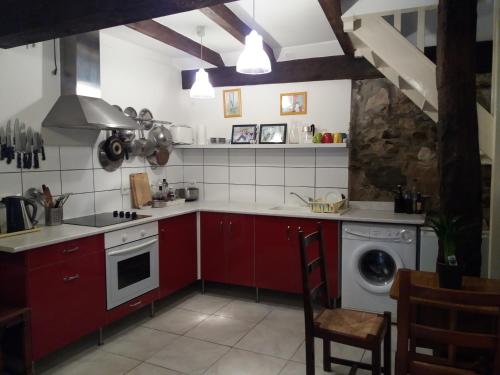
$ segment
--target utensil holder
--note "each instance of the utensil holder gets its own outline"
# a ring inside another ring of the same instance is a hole
[[[61,225],[63,222],[63,207],[54,208],[52,207],[49,207],[45,208],[45,225],[48,226],[52,226]]]

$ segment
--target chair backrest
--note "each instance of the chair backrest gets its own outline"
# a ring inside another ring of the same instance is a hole
[[[396,374],[423,374],[427,375],[442,374],[466,375],[480,373],[491,373],[491,359],[493,359],[493,374],[500,374],[500,294],[486,293],[473,291],[455,290],[420,286],[412,283],[412,271],[402,268],[399,272],[399,294],[397,310],[398,316],[398,331],[396,361]],[[434,356],[416,352],[417,343],[423,344],[427,347],[438,348]],[[472,357],[463,358],[464,348]],[[490,356],[489,361],[484,357],[485,353]]]
[[[321,296],[321,303],[324,308],[332,308],[331,304],[326,266],[323,235],[321,225],[318,223],[318,230],[306,236],[301,227],[298,231],[302,277],[304,308],[306,332],[312,333],[314,318],[313,302],[317,296]]]

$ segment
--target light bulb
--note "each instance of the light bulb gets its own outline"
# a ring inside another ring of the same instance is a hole
[[[196,73],[196,78],[194,83],[190,91],[190,97],[200,99],[207,99],[214,98],[215,94],[214,89],[209,80],[208,74],[205,70],[201,68]]]
[[[261,36],[253,29],[245,38],[245,46],[243,51],[239,57],[236,68],[237,72],[245,74],[253,74],[251,75],[265,74],[271,72],[271,63],[269,58],[263,48],[263,41]]]

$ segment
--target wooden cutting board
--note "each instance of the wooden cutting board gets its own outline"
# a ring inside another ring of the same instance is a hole
[[[148,176],[146,173],[137,173],[135,174],[130,174],[130,181],[132,200],[132,204],[134,208],[140,208],[148,204],[152,201],[151,191]]]

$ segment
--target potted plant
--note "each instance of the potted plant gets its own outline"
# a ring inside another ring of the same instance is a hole
[[[460,264],[458,264],[456,252],[457,244],[457,237],[464,228],[459,217],[441,214],[428,217],[428,224],[434,231],[438,238],[438,254],[436,268],[439,280],[439,286],[443,288],[454,289],[460,289],[462,284],[462,270]]]

